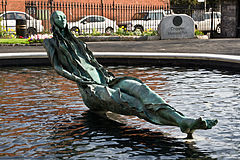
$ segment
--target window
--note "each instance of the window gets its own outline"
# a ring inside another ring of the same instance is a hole
[[[205,14],[205,19],[210,19],[210,14]]]
[[[89,17],[84,20],[84,21],[88,23],[92,23],[95,22],[95,17]]]
[[[104,22],[106,20],[102,17],[95,17],[96,22]]]
[[[26,19],[26,15],[23,13],[16,13],[16,19]]]
[[[132,19],[133,20],[146,20],[148,15],[148,13],[138,13],[134,14],[134,15]]]
[[[161,20],[163,17],[163,13],[157,12],[155,13],[149,13],[149,18],[152,20]]]
[[[27,15],[25,15],[27,20],[33,19],[30,17],[32,16],[30,16],[26,14]]]
[[[3,19],[11,20],[15,20],[15,18],[14,13],[8,13],[3,16],[5,18]]]

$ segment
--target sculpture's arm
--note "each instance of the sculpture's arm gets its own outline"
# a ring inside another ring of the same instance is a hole
[[[55,49],[51,42],[52,41],[54,40],[52,39],[45,39],[43,44],[44,44],[45,49],[47,50],[48,56],[50,59],[51,63],[58,74],[59,74],[68,79],[76,82],[80,85],[88,84],[92,84],[97,83],[93,81],[89,79],[89,80],[85,78],[77,76],[63,68],[61,64],[57,58],[56,54],[57,54]]]

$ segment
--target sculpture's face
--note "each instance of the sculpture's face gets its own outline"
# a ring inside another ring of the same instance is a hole
[[[64,28],[65,28],[67,23],[66,16],[63,12],[59,11],[55,11],[53,17],[54,22],[58,27],[63,29]]]

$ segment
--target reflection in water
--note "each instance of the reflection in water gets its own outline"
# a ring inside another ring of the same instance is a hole
[[[94,159],[95,157],[102,158],[118,159],[120,157],[123,159],[153,159],[157,157],[162,158],[167,158],[168,156],[174,159],[186,157],[196,158],[197,157],[208,157],[203,153],[199,152],[191,143],[185,143],[177,139],[169,137],[164,136],[161,132],[154,132],[147,129],[137,129],[118,123],[114,121],[104,119],[88,111],[80,117],[72,117],[71,121],[66,122],[66,121],[61,122],[59,121],[57,126],[56,126],[54,134],[51,138],[57,142],[53,144],[54,148],[62,148],[54,153],[54,155],[60,155],[60,158],[64,153],[67,157],[82,158],[90,158]]]
[[[211,130],[207,131],[197,131],[194,136],[196,138],[191,142],[182,138],[186,135],[181,133],[179,129],[175,127],[161,126],[154,125],[132,116],[123,116],[117,115],[119,122],[103,119],[94,114],[89,112],[87,107],[83,103],[76,84],[57,75],[51,67],[13,68],[0,68],[0,76],[0,158],[21,159],[58,159],[96,159],[96,157],[103,159],[160,159],[203,158],[210,158],[237,159],[240,155],[240,127],[239,108],[240,100],[240,87],[239,74],[229,74],[215,70],[197,69],[189,69],[174,67],[154,68],[156,67],[109,67],[109,70],[113,72],[118,76],[126,75],[140,78],[151,88],[163,97],[168,102],[178,110],[191,117],[206,116],[203,118],[218,118],[219,124]]]

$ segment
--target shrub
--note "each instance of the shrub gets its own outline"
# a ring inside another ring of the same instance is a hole
[[[195,35],[198,36],[204,35],[204,33],[198,30],[195,30]]]

